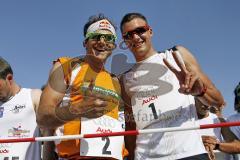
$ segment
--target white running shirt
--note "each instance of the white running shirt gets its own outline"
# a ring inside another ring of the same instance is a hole
[[[31,89],[22,88],[19,93],[18,93],[8,101],[4,103],[0,103],[0,127],[1,125],[0,139],[8,138],[22,138],[35,137],[39,135],[39,128],[37,128],[36,119],[36,115],[35,113],[31,96]],[[22,143],[4,143],[0,144],[0,160],[40,160],[40,143],[38,142],[33,143],[27,142]]]
[[[175,75],[165,65],[163,61],[164,56],[174,67],[179,68],[172,57],[172,51],[168,50],[160,54],[157,53],[145,60],[135,64],[132,69],[123,75],[123,83],[127,94],[131,99],[132,108],[137,129],[151,129],[156,128],[179,127],[184,127],[198,125],[195,104],[193,96],[189,96],[178,93],[179,83]],[[141,134],[137,136],[136,144],[135,157],[136,160],[142,159],[147,160],[159,159],[164,160],[169,160],[178,159],[195,155],[206,153],[200,134],[198,130],[191,131],[184,131],[148,134]]]

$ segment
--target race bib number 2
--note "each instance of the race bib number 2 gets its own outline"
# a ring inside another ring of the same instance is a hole
[[[105,157],[110,157],[122,160],[122,149],[124,140],[123,136],[117,136],[115,137],[109,137],[91,138],[81,139],[80,151],[80,155],[83,156]],[[105,115],[101,117],[94,119],[81,118],[81,134],[104,133],[107,133],[123,131],[121,123],[117,120],[108,116]]]

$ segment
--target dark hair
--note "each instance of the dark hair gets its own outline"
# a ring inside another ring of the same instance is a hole
[[[240,111],[240,81],[239,84],[235,87],[234,91],[235,97],[234,101],[235,111],[236,109],[239,113]]]
[[[13,74],[13,73],[12,69],[10,65],[6,60],[1,57],[0,58],[0,79],[6,79],[6,78],[8,74]]]
[[[235,87],[234,92],[235,96],[240,96],[240,81],[239,84]]]
[[[46,84],[42,85],[41,89],[42,91],[46,88]]]
[[[97,14],[99,15],[94,15],[89,17],[88,21],[84,26],[84,30],[83,33],[85,38],[87,31],[87,30],[90,25],[96,22],[104,19],[108,20],[111,24],[112,26],[113,24],[114,29],[117,30],[117,28],[113,22],[107,17],[102,13]]]
[[[236,110],[239,114],[240,112],[240,102],[237,98],[236,96],[234,99],[234,106],[235,112]]]
[[[125,23],[129,22],[134,19],[137,18],[143,19],[146,23],[148,23],[146,17],[140,13],[127,13],[122,19],[120,25],[121,32],[122,32],[122,28]]]

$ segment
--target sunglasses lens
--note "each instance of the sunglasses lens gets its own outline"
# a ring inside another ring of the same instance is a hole
[[[143,27],[140,28],[138,28],[134,31],[139,35],[141,35],[147,31],[148,30]]]
[[[124,40],[125,39],[129,39],[132,38],[134,34],[138,34],[136,35],[140,36],[145,33],[145,32],[149,30],[149,27],[145,26],[137,28],[136,29],[132,31],[126,32],[127,33],[123,35]]]
[[[100,35],[98,34],[91,34],[93,35],[89,37],[89,39],[96,40],[100,39]]]
[[[104,34],[103,36],[106,41],[109,42],[115,42],[115,38],[114,35],[108,34]]]

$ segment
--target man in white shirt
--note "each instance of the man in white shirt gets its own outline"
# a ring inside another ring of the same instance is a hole
[[[128,13],[123,18],[121,22],[121,30],[123,38],[127,46],[134,56],[137,62],[132,68],[121,76],[122,95],[125,103],[126,130],[139,129],[149,129],[171,127],[183,127],[195,125],[197,119],[193,96],[197,97],[200,101],[207,105],[212,105],[221,106],[224,102],[221,94],[206,75],[202,71],[197,61],[190,51],[181,46],[177,46],[163,52],[159,53],[155,50],[152,42],[153,30],[148,23],[146,17],[139,13]],[[141,134],[136,137],[125,137],[126,142],[126,146],[130,153],[130,158],[141,159],[182,159],[186,160],[209,159],[202,142],[201,137],[197,131],[183,131],[181,132],[173,132],[146,134]]]
[[[200,101],[196,98],[195,99],[195,103],[197,111],[198,119],[198,121],[200,125],[209,124],[220,123],[219,119],[218,119],[217,115],[214,114],[210,112],[210,107],[205,105]],[[217,141],[222,142],[223,140],[221,134],[221,128],[211,128],[207,129],[203,129],[199,130],[201,135],[204,136],[211,136],[216,137]],[[205,146],[205,147],[209,154],[209,157],[212,159],[218,159],[216,160],[224,159],[224,157],[223,153],[220,152],[215,150],[213,151],[211,147]]]
[[[1,57],[0,58],[0,124],[1,128],[0,137],[1,139],[8,138],[25,138],[39,136],[40,132],[36,122],[36,115],[35,113],[39,104],[40,94],[41,96],[41,90],[37,89],[32,89],[22,88],[15,82],[12,69],[8,62]],[[40,160],[40,143],[36,142],[36,143],[25,142],[27,143],[16,143],[0,144],[0,159],[31,160]]]
[[[233,154],[232,156],[229,155],[225,158],[228,160],[239,160],[240,158],[239,154],[240,152],[240,140],[239,142],[240,134],[240,127],[238,126],[233,126],[235,127],[230,127],[230,132],[226,127],[222,128],[222,134],[224,138],[225,142],[220,142],[214,137],[205,137],[205,143],[206,143],[213,146],[210,148],[214,148],[226,153]],[[234,91],[235,97],[234,107],[237,112],[238,113],[234,114],[227,118],[228,123],[229,122],[240,121],[240,84],[238,84],[235,89]],[[224,118],[220,117],[219,116],[219,120],[222,122],[225,122]]]

